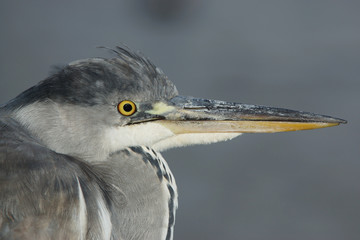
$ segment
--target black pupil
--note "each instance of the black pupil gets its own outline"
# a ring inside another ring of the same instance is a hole
[[[124,105],[123,108],[124,111],[128,112],[132,111],[133,108],[132,105],[127,103],[127,104]]]

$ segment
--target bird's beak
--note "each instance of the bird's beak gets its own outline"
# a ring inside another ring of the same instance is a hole
[[[132,123],[157,120],[156,122],[166,127],[176,134],[193,133],[234,133],[265,132],[278,132],[304,130],[336,126],[347,121],[337,118],[305,112],[291,110],[271,107],[234,103],[215,100],[201,99],[191,97],[177,96],[166,102],[162,101],[154,103],[148,103],[140,107],[143,113],[140,118],[135,118]]]

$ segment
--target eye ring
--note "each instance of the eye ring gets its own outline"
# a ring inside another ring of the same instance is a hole
[[[133,115],[136,111],[137,110],[136,107],[135,103],[129,100],[124,100],[120,102],[117,107],[119,112],[123,115],[125,116],[129,116]]]

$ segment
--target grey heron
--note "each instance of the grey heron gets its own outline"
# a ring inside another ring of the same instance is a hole
[[[245,132],[272,132],[291,131],[335,126],[347,121],[338,118],[285,109],[180,96],[174,84],[153,64],[146,58],[127,49],[118,47],[114,51],[118,55],[113,58],[91,58],[72,62],[53,75],[27,90],[0,107],[0,239],[147,239],[172,239],[177,205],[177,189],[174,177],[160,152],[167,149],[195,144],[206,144],[231,139]]]

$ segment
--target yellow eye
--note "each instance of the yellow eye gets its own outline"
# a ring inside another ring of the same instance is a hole
[[[134,102],[127,100],[123,100],[125,101],[121,101],[118,105],[118,110],[121,114],[125,116],[129,116],[133,115],[136,111],[136,106]]]

